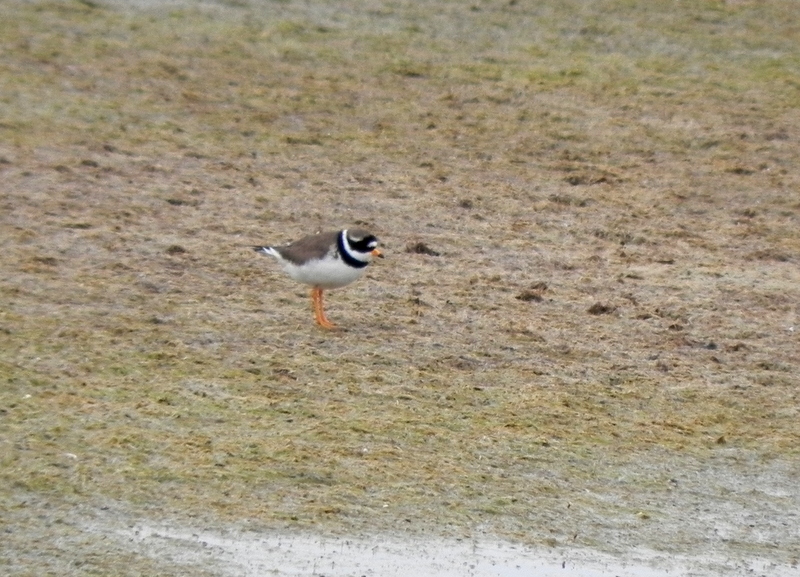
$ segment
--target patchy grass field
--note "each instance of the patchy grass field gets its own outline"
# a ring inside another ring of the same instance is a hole
[[[800,53],[796,1],[410,1],[230,2],[128,6],[123,2],[9,0],[0,4],[0,496],[3,573],[133,575],[151,571],[144,560],[101,555],[103,545],[82,537],[73,512],[108,506],[151,516],[285,530],[310,528],[339,533],[390,531],[466,536],[483,532],[533,544],[585,546],[621,553],[637,547],[689,554],[712,550],[724,557],[756,556],[796,565],[800,554],[800,397]],[[328,297],[329,316],[343,328],[331,333],[315,328],[306,292],[247,246],[357,224],[379,235],[388,258],[371,266],[365,279]]]

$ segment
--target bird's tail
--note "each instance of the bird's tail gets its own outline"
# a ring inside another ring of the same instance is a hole
[[[266,246],[253,246],[252,249],[261,254],[275,257],[277,255],[275,251],[272,247]]]

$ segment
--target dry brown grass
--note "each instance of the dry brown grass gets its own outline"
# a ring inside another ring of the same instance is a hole
[[[89,2],[6,2],[0,5],[0,170],[2,175],[0,277],[0,507],[24,518],[26,503],[120,502],[167,515],[332,530],[396,529],[464,534],[480,529],[530,542],[693,550],[682,523],[696,499],[750,506],[738,488],[797,479],[800,271],[800,64],[793,2],[499,2],[336,2],[306,9],[283,1],[252,9],[246,2],[133,12]],[[289,240],[308,231],[358,223],[382,238],[388,258],[371,267],[366,279],[329,297],[330,317],[345,329],[328,333],[314,327],[305,292],[246,245]],[[729,555],[741,550],[785,558],[798,555],[797,535],[787,534],[777,551],[754,539],[717,543]],[[796,490],[784,498],[760,496],[778,511],[798,506]],[[676,478],[700,491],[681,496],[672,483]],[[412,249],[421,242],[438,257]]]

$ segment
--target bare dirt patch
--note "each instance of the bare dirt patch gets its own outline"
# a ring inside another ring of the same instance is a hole
[[[640,547],[683,556],[713,552],[729,561],[757,558],[794,568],[799,558],[798,404],[800,283],[800,62],[792,2],[475,2],[186,3],[14,2],[0,4],[0,227],[0,471],[4,569],[15,574],[69,573],[140,574],[159,565],[130,554],[113,559],[74,521],[83,508],[120,504],[140,516],[254,529],[363,535],[378,532],[464,537],[487,534],[534,546],[592,548],[618,556]],[[386,255],[359,283],[329,295],[329,314],[344,329],[326,333],[314,327],[305,291],[247,247],[348,225],[369,228],[382,239]]]

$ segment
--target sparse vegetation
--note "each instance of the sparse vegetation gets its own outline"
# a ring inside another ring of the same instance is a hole
[[[766,540],[740,536],[712,544],[729,557],[747,553],[797,563],[800,543],[763,512],[797,508],[800,306],[800,55],[793,1],[426,2],[190,3],[133,9],[120,2],[0,2],[0,272],[0,510],[6,527],[0,556],[65,575],[60,545],[35,543],[72,526],[57,523],[72,507],[110,502],[162,515],[285,529],[431,531],[462,536],[480,530],[529,543],[690,551],[709,547],[692,540],[691,508],[700,499],[748,509],[753,498],[735,489],[761,471],[785,491],[758,497]],[[329,306],[346,329],[324,334],[311,323],[304,291],[246,248],[351,223],[370,228],[383,240],[388,258],[370,268],[367,279],[330,295]],[[84,569],[104,574],[139,574],[130,557],[87,560]],[[677,491],[670,479],[693,482],[709,477],[701,496]],[[36,524],[30,508],[50,507],[45,527]]]

